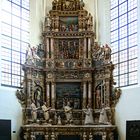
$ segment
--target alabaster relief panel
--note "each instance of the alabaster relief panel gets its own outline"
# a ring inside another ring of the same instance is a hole
[[[68,101],[70,102],[70,106],[74,109],[79,109],[81,108],[82,94],[81,83],[77,82],[74,83],[73,81],[72,83],[70,82],[68,83],[57,83],[56,86],[56,108],[59,109],[63,109],[66,105]]]
[[[59,1],[55,0],[52,2],[52,10],[68,11],[71,11],[82,10],[84,6],[84,2],[83,1],[75,0],[64,0],[66,1],[58,0]]]
[[[56,73],[56,78],[57,80],[64,79],[70,79],[68,80],[73,79],[73,81],[77,79],[79,79],[81,81],[80,79],[82,79],[84,75],[82,72],[74,71],[71,72],[67,71],[61,71]]]
[[[68,39],[64,38],[66,39],[59,39],[55,41],[56,57],[58,59],[78,59],[79,57],[79,40],[77,39]]]
[[[77,60],[79,59],[75,60],[77,59],[72,59],[64,60],[59,59],[55,60],[55,67],[57,68],[61,68],[72,69],[76,69],[84,67],[83,66],[83,60]],[[77,79],[79,76],[77,77],[76,75]],[[74,76],[73,78],[75,79]],[[72,73],[73,75],[73,72]],[[66,77],[67,79],[67,76]]]
[[[60,19],[59,23],[60,27],[59,28],[60,31],[78,31],[78,17],[59,17],[59,21]]]

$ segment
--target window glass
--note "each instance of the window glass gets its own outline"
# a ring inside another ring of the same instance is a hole
[[[112,57],[112,61],[115,65],[114,75],[114,79],[115,79],[117,84],[115,85],[118,87],[127,86],[137,84],[137,68],[138,70],[137,64],[137,60],[138,56],[137,51],[138,53],[137,40],[137,30],[138,26],[137,19],[137,0],[114,0],[116,1],[111,0],[111,37]]]
[[[2,7],[2,17],[1,22],[2,20],[1,29],[1,39],[2,37],[1,44],[1,85],[4,86],[17,87],[15,88],[20,87],[21,80],[23,79],[23,73],[21,65],[22,64],[25,62],[25,58],[26,50],[28,45],[29,39],[29,0],[3,0]]]

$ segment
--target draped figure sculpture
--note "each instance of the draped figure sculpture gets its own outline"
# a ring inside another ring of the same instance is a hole
[[[33,122],[36,122],[37,118],[37,108],[35,104],[35,101],[33,100],[30,106],[31,110],[31,115]]]
[[[51,108],[52,107],[47,107],[45,101],[43,105],[42,104],[42,108],[44,115],[45,121],[48,122],[50,118],[49,111]]]
[[[70,102],[68,101],[66,106],[64,106],[64,110],[66,118],[67,124],[71,124],[72,122],[72,108],[70,106]]]
[[[102,108],[100,112],[99,121],[100,124],[110,124],[108,120],[108,119],[106,111],[104,104],[102,104]]]
[[[86,114],[84,124],[87,125],[92,125],[94,123],[93,119],[92,110],[88,104],[87,109],[87,110],[83,112]]]

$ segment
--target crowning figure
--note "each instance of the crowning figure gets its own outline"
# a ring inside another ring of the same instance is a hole
[[[45,19],[46,27],[47,27],[47,31],[51,30],[50,29],[51,23],[50,15],[48,13]]]
[[[109,63],[110,61],[111,63],[111,49],[106,43],[103,47],[104,55],[104,60]]]

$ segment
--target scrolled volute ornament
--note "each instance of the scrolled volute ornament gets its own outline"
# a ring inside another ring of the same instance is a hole
[[[122,92],[120,88],[116,88],[116,86],[113,90],[111,97],[112,99],[112,106],[116,106],[116,105],[118,102]]]
[[[23,89],[19,89],[21,90],[17,89],[16,94],[16,96],[18,100],[22,107],[23,106],[25,105],[26,97],[25,92],[24,94]]]

